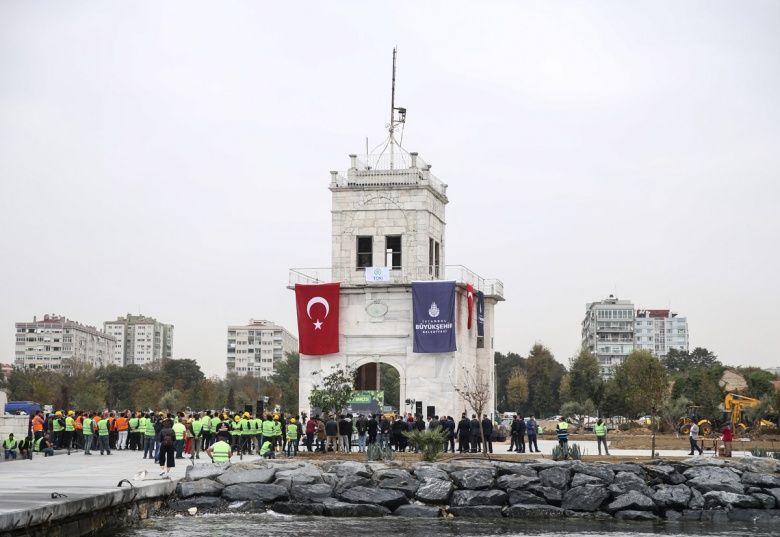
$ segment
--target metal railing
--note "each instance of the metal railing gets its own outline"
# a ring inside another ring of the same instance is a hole
[[[431,166],[423,161],[418,155],[406,153],[397,153],[391,158],[388,152],[381,155],[369,155],[366,162],[353,156],[351,166],[345,173],[333,172],[332,186],[342,187],[353,186],[384,186],[407,185],[428,185],[441,194],[446,196],[447,185],[431,173]]]
[[[414,281],[437,280],[453,280],[461,284],[471,284],[475,291],[481,291],[487,296],[503,298],[504,294],[504,289],[502,280],[484,278],[462,265],[447,265],[443,267],[422,266],[414,267],[405,267],[390,271],[390,283],[403,284],[408,284]],[[349,285],[368,285],[365,280],[364,269],[360,269],[323,267],[324,268],[293,268],[289,270],[288,285],[292,288],[296,283],[306,284],[317,283],[338,282]]]

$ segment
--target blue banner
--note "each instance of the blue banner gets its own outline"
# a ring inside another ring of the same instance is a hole
[[[424,282],[412,282],[413,316],[413,327],[414,331],[413,348],[414,353],[433,353],[452,352],[456,351],[455,324],[455,281],[426,281]]]
[[[484,293],[478,290],[477,295],[477,337],[484,337],[484,312],[485,308],[484,297]]]

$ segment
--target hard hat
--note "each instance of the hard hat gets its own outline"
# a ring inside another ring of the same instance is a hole
[[[243,417],[248,418],[250,417],[250,413],[248,412],[244,412]]]
[[[69,410],[67,413],[68,416],[72,416],[76,414],[75,413],[73,410]]]
[[[291,418],[290,421],[291,424],[295,424],[296,423],[296,419],[295,418]]]
[[[238,416],[235,416],[234,420],[237,422],[239,422],[241,418],[239,417],[241,416],[236,415]]]
[[[165,416],[164,412],[159,412],[160,413],[157,415],[162,416],[164,417]]]
[[[62,411],[59,411],[59,410],[55,412],[55,416],[62,416]]]
[[[279,419],[279,415],[278,414],[274,414],[273,418],[274,420],[278,420]]]

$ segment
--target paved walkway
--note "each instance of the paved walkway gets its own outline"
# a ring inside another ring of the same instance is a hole
[[[10,461],[0,464],[0,480],[2,492],[0,496],[0,531],[32,525],[42,521],[62,518],[88,510],[96,510],[130,500],[134,494],[141,498],[168,495],[175,487],[175,482],[184,477],[187,466],[192,463],[187,459],[178,459],[169,479],[159,478],[160,468],[151,460],[142,458],[142,453],[134,451],[113,451],[110,456],[102,456],[96,451],[89,457],[80,452],[74,452],[69,456],[63,450],[57,450],[52,458],[37,453],[32,460],[22,460]],[[117,485],[123,479],[129,479],[135,489],[125,483],[120,489]],[[211,461],[204,455],[197,463],[207,464]],[[245,456],[244,461],[256,460],[257,456]],[[52,498],[52,493],[64,494],[65,497]],[[239,462],[238,457],[233,457],[233,462]],[[139,476],[145,471],[145,476]]]

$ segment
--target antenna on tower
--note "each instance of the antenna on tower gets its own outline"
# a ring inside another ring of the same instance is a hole
[[[395,106],[395,92],[396,70],[396,65],[397,49],[395,46],[393,50],[392,75],[391,98],[391,113],[390,122],[388,126],[389,132],[390,158],[390,170],[394,169],[394,146],[396,142],[394,137],[394,133],[396,125],[405,123],[406,108]]]

